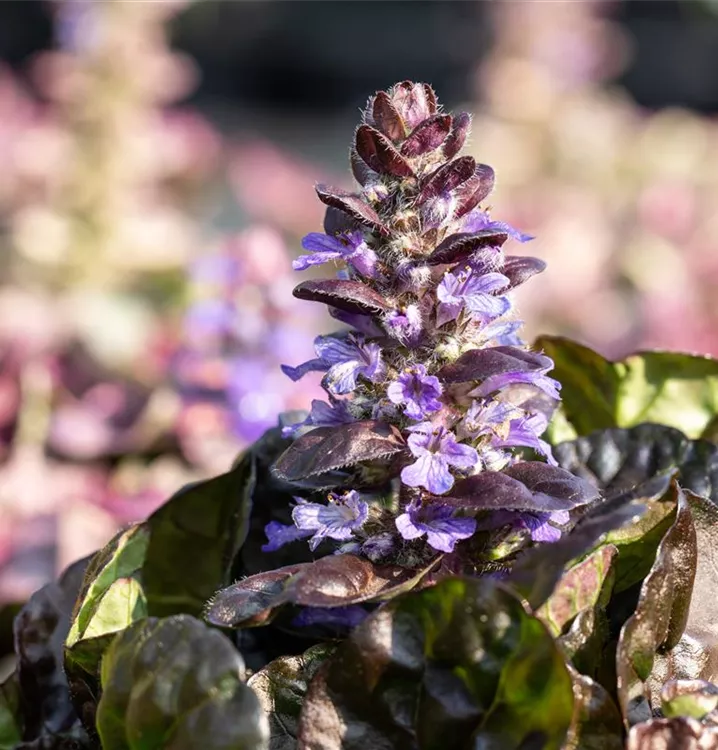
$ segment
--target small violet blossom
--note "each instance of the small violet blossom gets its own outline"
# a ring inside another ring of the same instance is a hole
[[[471,233],[490,230],[501,232],[518,241],[524,243],[534,239],[532,235],[525,234],[515,229],[505,222],[491,220],[490,215],[486,212],[479,209],[475,209],[467,214],[462,223],[462,232]]]
[[[366,343],[362,334],[351,334],[347,336],[320,336],[315,339],[315,352],[319,356],[296,367],[282,365],[282,371],[295,382],[309,372],[314,371],[326,372],[324,383],[329,392],[335,395],[347,394],[356,389],[358,376],[362,376],[373,383],[383,379],[386,369],[382,359],[381,347],[375,343]]]
[[[548,419],[540,413],[524,415],[509,422],[509,430],[505,437],[499,436],[491,443],[497,448],[514,447],[529,447],[544,455],[549,463],[554,466],[558,465],[552,454],[550,445],[540,438],[548,426]]]
[[[385,322],[389,332],[402,343],[410,344],[415,343],[419,340],[422,330],[422,322],[420,310],[417,305],[408,305],[404,311],[393,311],[387,317]]]
[[[455,320],[464,308],[472,318],[485,322],[489,322],[505,314],[511,307],[511,301],[505,296],[496,296],[492,293],[504,289],[511,283],[506,276],[494,272],[481,275],[468,268],[457,273],[447,272],[437,288],[437,295],[439,302],[437,313],[437,325],[441,326],[450,321]]]
[[[470,446],[457,443],[455,436],[443,427],[436,427],[427,421],[408,429],[412,433],[407,440],[410,451],[418,460],[401,471],[401,481],[409,487],[422,487],[435,495],[440,495],[448,491],[454,484],[454,478],[450,471],[450,467],[468,471],[478,465],[479,459],[477,451]]]
[[[342,496],[330,494],[328,505],[310,502],[296,497],[297,503],[292,512],[293,526],[289,526],[273,521],[264,528],[269,542],[262,547],[262,551],[273,551],[295,540],[309,537],[309,547],[313,552],[325,538],[341,541],[351,540],[354,531],[362,527],[368,517],[368,504],[361,499],[358,492],[351,491]]]
[[[410,505],[403,514],[397,517],[395,524],[397,529],[403,538],[407,540],[413,540],[426,535],[428,544],[435,549],[449,553],[453,551],[456,543],[473,535],[477,526],[477,521],[473,518],[459,518],[453,517],[454,509],[447,506],[437,505],[431,505],[420,508]]]
[[[530,512],[504,511],[497,511],[478,525],[478,529],[495,529],[505,525],[509,525],[516,529],[528,530],[531,540],[537,542],[555,542],[561,538],[561,530],[554,525],[563,525],[569,522],[570,516],[568,510],[561,510],[548,513],[534,511]]]
[[[331,400],[331,404],[317,399],[312,400],[311,409],[307,417],[302,421],[282,427],[282,436],[286,438],[295,436],[299,430],[309,427],[317,427],[334,426],[351,423],[356,420],[349,410],[348,402],[339,400]]]
[[[436,412],[442,408],[442,404],[439,398],[442,393],[442,386],[437,377],[426,374],[426,366],[419,364],[409,368],[394,381],[390,383],[387,389],[387,396],[391,402],[398,405],[405,404],[404,415],[414,420],[424,419],[432,412]]]
[[[320,265],[329,261],[339,259],[344,260],[365,277],[372,278],[376,276],[377,255],[365,242],[362,232],[356,231],[335,237],[320,233],[310,233],[303,238],[302,247],[310,253],[299,257],[293,261],[292,266],[294,270],[305,270],[311,266]]]
[[[550,367],[544,369],[529,371],[512,371],[489,376],[478,387],[471,391],[470,395],[474,397],[485,397],[495,392],[512,385],[529,385],[537,388],[553,399],[560,400],[560,382],[546,375]]]

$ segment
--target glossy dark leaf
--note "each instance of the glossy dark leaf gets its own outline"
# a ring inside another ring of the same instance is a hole
[[[610,429],[597,431],[587,436],[560,444],[554,448],[554,456],[561,466],[575,474],[595,483],[610,494],[631,490],[656,477],[676,474],[683,487],[718,501],[718,447],[704,440],[690,440],[677,430],[663,425],[644,424],[628,429]]]
[[[248,684],[255,692],[262,708],[269,721],[270,735],[268,750],[295,750],[299,717],[308,685],[321,665],[336,650],[333,645],[322,644],[312,648],[298,656],[286,656],[275,660],[250,678]]]
[[[669,719],[653,719],[641,723],[631,728],[625,750],[714,750],[718,745],[718,726],[704,726],[695,719],[684,717]]]
[[[375,421],[362,421],[343,425],[317,428],[296,439],[275,463],[274,470],[277,477],[290,482],[303,479],[367,461],[386,458],[404,450],[405,444],[399,432],[395,427]]]
[[[585,435],[596,429],[616,427],[628,428],[644,422],[654,422],[679,429],[690,438],[698,438],[712,419],[718,414],[718,360],[708,357],[669,352],[645,352],[636,354],[618,362],[611,362],[589,348],[564,338],[546,336],[537,340],[536,345],[555,361],[554,376],[561,382],[564,413],[578,435]]]
[[[72,611],[80,589],[88,559],[84,559],[69,567],[56,582],[47,585],[34,594],[20,612],[14,623],[15,646],[17,659],[16,671],[20,692],[23,732],[23,741],[33,741],[45,735],[56,735],[68,732],[79,726],[79,719],[72,705],[67,681],[63,669],[63,645],[69,631]]]
[[[418,204],[434,199],[445,193],[450,192],[472,177],[476,166],[474,159],[469,156],[463,156],[441,166],[425,179],[417,199]]]
[[[150,615],[161,616],[178,613],[199,614],[208,598],[220,587],[229,582],[233,562],[247,535],[253,495],[256,485],[256,459],[250,447],[230,471],[217,477],[189,485],[181,490],[150,516],[147,522],[150,530],[150,539],[142,572],[142,583]]]
[[[550,367],[550,362],[547,357],[532,351],[521,350],[511,346],[498,346],[482,349],[473,349],[462,354],[454,363],[447,365],[440,369],[437,375],[444,383],[462,383],[483,380],[493,375],[504,374],[510,372],[526,372],[539,370]]]
[[[327,206],[340,210],[360,223],[385,233],[386,229],[381,219],[374,209],[359,195],[338,189],[318,184],[315,189],[320,200]]]
[[[602,595],[606,600],[610,593],[612,587],[613,565],[618,549],[611,545],[605,545],[596,550],[583,560],[567,570],[557,583],[551,595],[536,612],[555,636],[561,635],[567,625],[582,611],[593,608],[602,603]]]
[[[451,159],[459,153],[463,147],[471,126],[471,114],[462,112],[454,117],[452,126],[449,134],[444,142],[442,152],[447,159]]]
[[[590,550],[603,535],[612,530],[640,522],[640,518],[645,511],[644,505],[620,497],[611,501],[600,503],[580,520],[570,532],[554,543],[537,546],[527,551],[520,557],[507,578],[507,582],[519,592],[528,602],[532,609],[537,610],[550,597],[563,574],[567,564]]]
[[[623,727],[619,710],[609,694],[601,685],[590,678],[571,669],[575,701],[573,717],[567,738],[561,750],[624,750]]]
[[[404,139],[408,131],[402,118],[388,94],[382,91],[376,94],[373,100],[371,110],[375,126],[386,136],[395,142]]]
[[[462,233],[451,235],[441,242],[425,261],[430,265],[439,265],[456,263],[469,260],[473,253],[486,247],[498,248],[506,242],[508,235],[503,232],[492,230],[484,230],[474,233]]]
[[[643,583],[635,613],[623,626],[617,647],[618,697],[626,725],[633,723],[634,709],[640,710],[641,704],[649,700],[646,684],[653,668],[656,651],[673,648],[681,638],[687,621],[696,568],[697,550],[696,533],[688,502],[683,493],[674,485],[678,506],[676,519],[659,545],[655,563]]]
[[[225,636],[189,616],[178,615],[163,619],[149,618],[135,624],[117,636],[108,649],[102,663],[102,694],[97,713],[97,728],[104,750],[127,750],[132,747],[155,748],[169,747],[186,750],[199,747],[205,750],[260,750],[267,747],[268,724],[255,694],[244,682],[244,663],[239,653]]]
[[[356,152],[373,171],[398,177],[409,177],[414,175],[410,165],[402,155],[393,145],[389,139],[381,133],[368,125],[360,125],[356,132],[355,145]]]
[[[451,128],[452,118],[449,114],[437,114],[417,125],[401,146],[401,153],[407,157],[416,157],[437,149],[441,146],[444,142]]]
[[[456,218],[461,218],[478,206],[492,191],[495,183],[495,175],[494,171],[489,165],[479,164],[475,168],[474,175],[459,187],[455,192],[457,203],[455,214]]]
[[[473,476],[456,482],[448,494],[441,497],[440,501],[454,506],[476,510],[530,510],[544,512],[568,510],[595,499],[598,495],[596,488],[566,471],[538,462],[522,462],[515,465],[508,471],[497,472],[485,471]]]
[[[370,287],[360,282],[340,279],[325,279],[327,280],[306,281],[299,284],[293,291],[294,296],[300,299],[320,302],[352,313],[367,314],[377,314],[389,311],[391,309],[385,297]]]
[[[519,600],[494,582],[484,579],[450,578],[422,591],[410,593],[383,606],[360,625],[320,669],[309,686],[299,724],[299,748],[323,750],[385,748],[395,750],[480,748],[560,748],[570,724],[573,706],[571,680],[562,656],[541,622],[525,612]]]
[[[418,571],[397,566],[378,566],[365,559],[348,554],[327,556],[316,561],[258,574],[238,582],[216,593],[205,609],[205,619],[212,624],[222,627],[249,627],[267,622],[273,615],[275,609],[286,604],[321,608],[344,607],[370,601],[379,601],[391,598],[416,586],[435,565],[438,559]]]
[[[546,267],[546,263],[540,259],[528,256],[512,256],[507,257],[501,269],[501,273],[509,278],[511,288],[515,288],[521,285],[535,275],[544,271]]]

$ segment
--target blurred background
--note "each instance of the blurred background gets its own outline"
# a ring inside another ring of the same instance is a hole
[[[405,78],[432,82],[447,109],[464,108],[475,116],[469,152],[498,171],[493,214],[536,236],[529,251],[549,262],[547,273],[521,290],[518,301],[529,335],[563,332],[614,358],[640,348],[668,348],[718,355],[718,4],[712,0],[652,0],[550,2],[346,1],[134,2],[127,0],[6,0],[0,4],[0,604],[0,655],[8,650],[2,618],[65,565],[103,545],[119,526],[144,517],[186,481],[224,471],[238,451],[275,423],[278,412],[306,407],[319,392],[316,380],[293,384],[278,371],[280,362],[297,363],[310,356],[313,336],[330,328],[318,305],[293,300],[291,263],[304,233],[319,230],[323,211],[312,190],[316,180],[349,187],[348,147],[361,107],[371,93]]]

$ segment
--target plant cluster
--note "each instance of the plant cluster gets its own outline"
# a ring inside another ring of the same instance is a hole
[[[283,367],[291,382],[318,370],[325,394],[305,415],[285,414],[221,475],[184,487],[142,523],[125,528],[107,546],[34,595],[15,620],[17,669],[0,688],[0,748],[291,750],[482,748],[608,749],[711,748],[718,746],[718,689],[715,663],[716,570],[712,560],[718,517],[718,449],[716,435],[718,362],[699,356],[649,352],[614,363],[569,340],[546,337],[529,348],[519,337],[511,290],[544,268],[539,260],[504,253],[507,241],[530,239],[490,215],[485,202],[493,185],[493,170],[460,153],[472,120],[444,113],[429,85],[403,82],[371,98],[355,135],[350,161],[359,186],[354,193],[319,185],[316,192],[327,208],[324,231],[305,236],[297,271],[332,261],[341,265],[336,278],[300,282],[295,297],[323,302],[346,329],[317,338],[315,359]]]

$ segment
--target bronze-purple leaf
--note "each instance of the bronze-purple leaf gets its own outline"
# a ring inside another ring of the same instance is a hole
[[[439,148],[445,140],[451,128],[452,117],[447,114],[438,114],[420,123],[411,133],[401,146],[401,152],[404,156],[411,157],[419,156]]]
[[[442,151],[445,157],[450,159],[457,155],[463,147],[471,125],[471,115],[465,112],[461,112],[453,119],[453,125],[449,134],[444,143]]]
[[[341,210],[362,224],[377,229],[386,234],[387,230],[378,214],[360,195],[323,185],[317,185],[315,189],[320,200],[326,205]]]
[[[333,607],[346,606],[377,599],[389,598],[416,583],[428,572],[433,565],[420,571],[398,566],[377,566],[365,559],[348,554],[323,557],[303,570],[288,583],[287,590],[287,600],[301,606],[324,607]]]
[[[455,210],[455,214],[456,218],[461,218],[472,210],[482,202],[493,190],[495,179],[495,175],[494,171],[490,166],[482,164],[477,164],[473,176],[458,188],[455,193],[457,201],[457,206]]]
[[[519,286],[535,275],[544,271],[547,263],[537,258],[526,256],[512,256],[505,259],[501,272],[510,279],[511,287],[515,288]]]
[[[293,291],[294,296],[300,299],[320,302],[351,313],[370,314],[376,314],[389,311],[391,308],[384,297],[372,288],[360,282],[356,281],[337,279],[328,279],[326,280],[313,280],[300,283]]]
[[[304,563],[285,567],[251,576],[217,592],[207,605],[204,614],[204,619],[211,624],[220,627],[256,626],[266,624],[271,617],[274,609],[286,600],[285,589],[287,582],[296,574],[312,563]]]
[[[474,159],[469,156],[463,156],[441,166],[427,177],[417,198],[417,203],[421,204],[442,194],[453,190],[471,178],[474,174],[476,165]]]
[[[406,137],[407,129],[400,114],[389,96],[386,92],[382,91],[377,94],[374,98],[372,106],[372,111],[374,123],[379,130],[393,141],[399,141]]]
[[[441,503],[473,510],[504,510],[550,512],[569,509],[573,506],[564,500],[556,499],[543,495],[536,496],[520,481],[501,472],[486,471],[456,482],[448,494],[440,498]]]
[[[399,177],[409,177],[413,175],[413,170],[407,161],[393,145],[389,139],[377,130],[367,125],[362,125],[357,129],[355,143],[356,151],[361,158],[373,171]]]
[[[462,383],[485,379],[493,375],[502,374],[510,372],[525,372],[539,370],[550,367],[552,363],[548,357],[538,353],[507,346],[499,346],[483,349],[470,350],[461,355],[454,363],[445,366],[436,374],[444,383]]]
[[[452,505],[479,510],[496,510],[500,509],[521,511],[550,512],[573,509],[598,497],[598,491],[594,486],[572,475],[567,471],[539,462],[526,461],[517,463],[501,472],[485,471],[457,482],[448,494],[441,497],[441,501]]]
[[[442,241],[427,258],[426,262],[430,265],[439,265],[456,263],[467,259],[478,250],[486,248],[499,248],[507,241],[508,235],[503,232],[489,229],[473,233],[459,233],[451,235]]]
[[[534,461],[521,461],[504,469],[504,473],[520,482],[532,492],[535,498],[540,496],[565,502],[565,507],[577,507],[588,503],[598,498],[599,492],[595,486],[587,481],[575,476],[568,471],[542,462]]]
[[[273,469],[278,478],[288,482],[296,481],[360,463],[390,456],[404,450],[405,444],[399,431],[393,426],[370,420],[342,425],[316,428],[295,440],[276,462]]]

